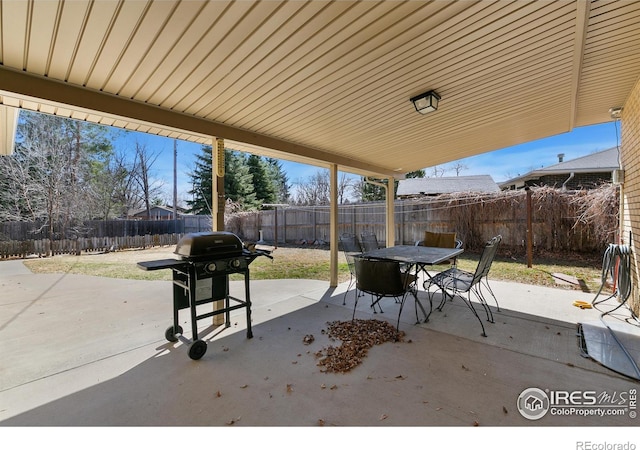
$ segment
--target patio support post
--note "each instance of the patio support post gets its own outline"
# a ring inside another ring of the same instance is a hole
[[[395,245],[395,222],[394,199],[395,192],[394,187],[395,181],[393,177],[388,178],[386,183],[380,182],[370,177],[365,177],[365,182],[382,187],[385,191],[385,217],[386,239],[386,247],[391,247]]]
[[[225,194],[224,187],[224,139],[214,138],[212,145],[212,195],[212,231],[224,231],[224,218],[225,202],[224,198]]]
[[[19,109],[4,105],[0,105],[0,155],[11,155],[14,150],[15,140],[17,128]]]
[[[394,189],[394,185],[395,181],[393,177],[389,177],[387,182],[386,195],[386,246],[391,247],[395,245],[395,226]]]
[[[214,138],[212,144],[212,212],[212,231],[224,231],[224,215],[225,203],[224,198],[225,194],[224,189],[224,139]],[[224,324],[225,318],[223,314],[212,315],[212,324],[218,326]],[[224,300],[218,300],[211,303],[214,311],[224,308]],[[214,283],[213,278],[210,283]]]
[[[330,240],[330,287],[337,287],[338,281],[338,202],[337,198],[338,186],[338,172],[336,163],[330,166]]]

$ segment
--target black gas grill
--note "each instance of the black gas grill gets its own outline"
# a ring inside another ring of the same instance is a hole
[[[259,255],[271,258],[269,250],[257,249],[253,246],[246,247],[236,235],[228,232],[187,233],[178,243],[174,252],[179,258],[141,262],[137,263],[139,268],[150,271],[154,270],[171,269],[173,276],[173,325],[166,330],[165,337],[169,342],[178,342],[178,335],[183,335],[183,330],[179,323],[179,310],[190,308],[193,338],[189,350],[189,357],[197,361],[206,353],[207,345],[205,341],[198,338],[197,325],[198,320],[222,314],[225,314],[225,327],[230,327],[230,311],[241,308],[246,308],[247,338],[252,338],[251,321],[251,306],[249,282],[249,266]],[[229,295],[229,274],[244,273],[245,289],[245,301]],[[197,314],[197,306],[224,300],[223,307],[203,314]]]

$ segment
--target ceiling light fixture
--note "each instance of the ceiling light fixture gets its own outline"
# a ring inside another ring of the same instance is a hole
[[[435,91],[431,90],[427,92],[414,97],[409,100],[414,104],[416,111],[422,114],[426,114],[430,112],[438,109],[438,104],[441,97],[435,92]]]
[[[620,119],[621,117],[622,112],[623,108],[621,107],[613,107],[609,109],[610,117],[613,119]]]

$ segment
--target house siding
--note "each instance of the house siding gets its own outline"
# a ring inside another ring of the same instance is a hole
[[[165,207],[151,207],[148,218],[146,210],[142,210],[131,215],[129,217],[134,219],[157,220],[174,220],[173,211]],[[183,216],[182,209],[179,207],[177,217],[179,218]]]
[[[640,291],[638,287],[640,278],[639,273],[640,264],[639,257],[640,246],[633,237],[640,236],[640,81],[638,81],[631,93],[624,106],[621,122],[621,166],[625,172],[625,180],[621,190],[621,202],[624,209],[622,214],[620,243],[631,246],[632,283],[633,287],[629,304],[636,314],[640,314]]]
[[[548,186],[560,188],[566,181],[566,188],[571,190],[584,189],[591,189],[597,187],[603,183],[607,182],[611,182],[611,173],[595,173],[577,173],[567,182],[569,178],[566,174],[558,175],[549,175],[540,177],[538,180],[532,180],[527,183],[528,186]]]

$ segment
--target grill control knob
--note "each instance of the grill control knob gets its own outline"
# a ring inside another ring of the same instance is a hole
[[[212,273],[216,271],[217,268],[215,263],[213,262],[208,264],[205,267],[206,272]]]
[[[235,259],[231,261],[231,266],[236,269],[240,267],[240,263],[241,264],[239,259]]]

